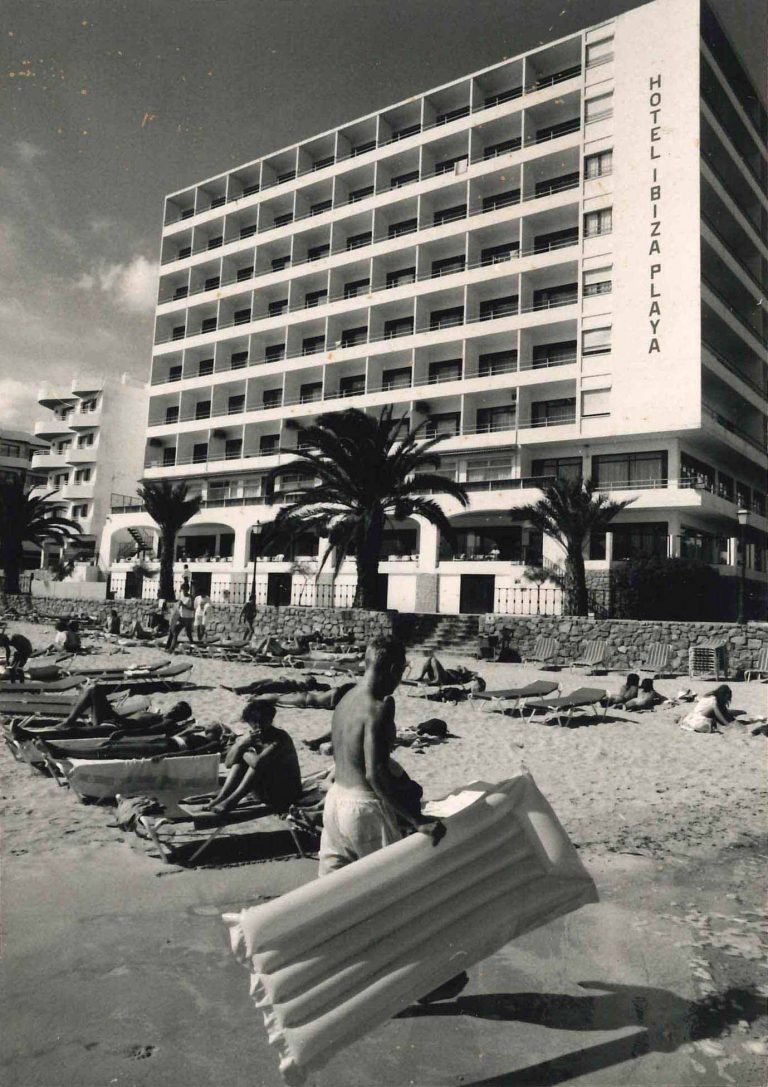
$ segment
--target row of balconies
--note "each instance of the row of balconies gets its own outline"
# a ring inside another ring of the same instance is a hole
[[[553,60],[544,73],[532,59],[524,58],[402,103],[291,148],[271,155],[167,199],[165,220],[167,225],[215,210],[227,204],[282,187],[298,187],[302,178],[315,180],[318,175],[337,170],[340,163],[352,168],[365,156],[383,149],[396,155],[407,142],[430,142],[469,124],[467,119],[483,112],[485,120],[494,118],[511,105],[531,109],[535,103],[546,107],[546,99],[568,90],[562,85],[581,77],[581,41],[574,38],[571,43],[547,47]],[[560,62],[553,61],[557,52],[562,56]]]

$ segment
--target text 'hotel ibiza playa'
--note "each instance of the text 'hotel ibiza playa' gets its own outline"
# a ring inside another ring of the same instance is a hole
[[[241,601],[250,584],[260,528],[306,477],[285,475],[270,494],[268,471],[288,461],[301,436],[291,424],[351,405],[375,413],[391,402],[416,425],[428,415],[430,433],[443,434],[441,471],[464,483],[472,499],[468,510],[439,497],[456,531],[450,541],[416,520],[390,526],[380,566],[382,605],[406,611],[507,611],[528,565],[559,561],[553,546],[514,517],[514,509],[538,499],[542,483],[555,476],[590,476],[616,497],[636,499],[605,534],[590,541],[588,570],[607,570],[612,562],[644,554],[696,556],[735,576],[740,563],[738,509],[748,509],[747,578],[765,580],[766,324],[760,300],[766,275],[766,113],[712,13],[695,0],[657,0],[613,20],[445,85],[175,193],[166,202],[143,477],[184,479],[203,496],[203,509],[182,529],[177,559],[215,599]],[[274,603],[321,601],[313,573],[326,542],[307,536],[288,553],[256,564],[257,601]],[[155,538],[154,525],[138,505],[116,501],[102,553],[119,597],[130,565],[116,561],[132,532]],[[331,589],[339,606],[352,600],[355,573],[350,563]]]

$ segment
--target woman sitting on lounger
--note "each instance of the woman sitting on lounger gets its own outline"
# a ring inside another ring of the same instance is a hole
[[[652,678],[646,678],[641,681],[639,690],[636,697],[632,698],[625,702],[624,707],[627,711],[634,711],[651,710],[657,705],[667,702],[667,698],[654,689]]]
[[[625,707],[627,702],[634,700],[638,697],[639,693],[640,680],[638,675],[633,672],[627,675],[625,682],[615,696],[609,696],[602,701],[604,705],[622,708]]]
[[[280,812],[284,812],[301,797],[302,785],[298,756],[292,740],[288,733],[272,725],[275,713],[274,706],[253,700],[244,708],[241,719],[249,726],[249,731],[232,745],[224,761],[229,772],[224,785],[208,806],[209,810],[216,813],[223,813],[235,807],[241,798],[249,794],[258,802],[262,802]]]
[[[737,718],[730,710],[730,703],[732,699],[732,690],[726,685],[721,685],[703,696],[688,715],[682,718],[680,725],[684,730],[702,733],[715,733],[719,731],[718,725],[727,726]]]

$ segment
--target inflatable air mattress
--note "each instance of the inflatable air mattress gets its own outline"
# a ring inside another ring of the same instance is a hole
[[[72,788],[81,798],[113,798],[118,794],[129,797],[140,795],[156,796],[161,794],[180,797],[215,792],[218,787],[219,758],[218,754],[133,759],[95,760],[72,758],[56,760]]]
[[[251,971],[251,994],[263,1013],[270,1043],[277,1048],[284,1082],[297,1085],[341,1050],[462,970],[490,955],[514,938],[597,899],[596,888],[553,811],[528,775],[495,785],[478,782],[426,809],[446,820],[447,834],[435,848],[425,836],[416,834],[266,904],[225,916],[235,956]]]

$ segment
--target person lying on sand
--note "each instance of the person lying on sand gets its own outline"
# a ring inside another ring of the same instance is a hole
[[[130,699],[125,699],[118,710],[113,702],[108,698],[109,686],[91,680],[85,686],[70,713],[58,726],[62,731],[74,727],[80,715],[90,712],[92,726],[97,726],[108,722],[134,729],[150,726],[160,730],[166,723],[170,728],[192,716],[191,708],[187,702],[181,701],[175,703],[167,712],[158,712],[141,708],[134,711],[130,709]],[[140,706],[144,706],[143,699]]]
[[[602,705],[622,708],[628,702],[637,698],[639,694],[639,690],[640,680],[638,675],[634,673],[627,674],[625,682],[615,696],[609,696],[602,700]]]
[[[255,639],[248,648],[250,652],[258,655],[274,657],[281,659],[285,657],[308,652],[309,648],[309,638],[299,635],[291,640],[280,641],[275,635],[267,635]]]
[[[356,685],[352,681],[324,690],[313,690],[289,692],[272,692],[259,695],[253,700],[261,704],[267,704],[287,708],[295,708],[325,710],[334,710],[344,696]]]
[[[275,707],[251,700],[244,709],[241,718],[249,727],[249,731],[230,747],[225,760],[225,766],[229,772],[221,789],[207,806],[207,810],[221,814],[235,807],[241,798],[250,794],[258,801],[268,805],[279,812],[284,812],[300,798],[302,790],[301,772],[295,747],[289,734],[273,725]]]
[[[461,685],[468,683],[477,677],[476,673],[460,665],[450,668],[444,667],[436,656],[429,656],[424,664],[421,673],[414,677],[415,682],[430,686]]]
[[[644,678],[641,682],[637,696],[626,701],[623,708],[628,711],[639,711],[652,709],[657,705],[667,702],[667,698],[654,689],[652,678]]]

